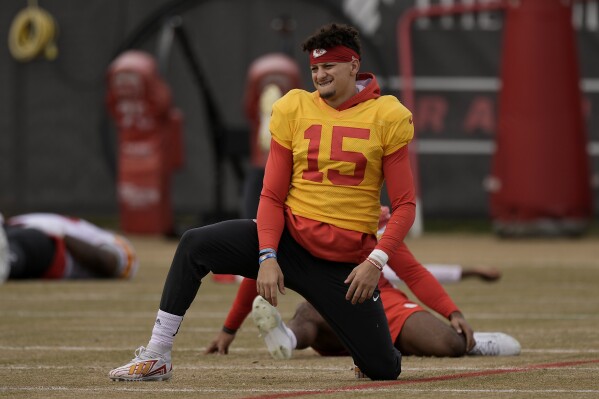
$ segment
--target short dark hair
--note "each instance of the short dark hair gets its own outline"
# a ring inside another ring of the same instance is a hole
[[[334,23],[330,23],[316,30],[314,34],[305,40],[302,45],[302,50],[309,52],[315,49],[328,49],[340,45],[345,46],[355,51],[361,57],[361,47],[358,30],[351,26],[343,24]]]

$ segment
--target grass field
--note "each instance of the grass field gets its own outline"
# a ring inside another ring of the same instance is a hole
[[[239,332],[228,356],[203,355],[203,350],[220,328],[236,290],[236,285],[216,284],[208,277],[185,319],[177,338],[173,354],[175,374],[171,381],[147,383],[111,382],[107,376],[108,371],[132,358],[134,349],[147,343],[160,297],[162,285],[177,242],[157,238],[131,237],[140,257],[141,267],[135,279],[129,282],[99,281],[77,282],[8,282],[0,287],[0,397],[25,398],[274,398],[298,397],[343,398],[599,398],[599,238],[595,234],[579,239],[546,239],[501,240],[488,233],[429,233],[420,238],[409,240],[409,245],[421,262],[483,264],[497,267],[503,271],[503,278],[497,283],[467,281],[445,286],[477,331],[504,331],[516,337],[522,344],[522,354],[515,357],[470,357],[450,359],[405,357],[403,361],[403,371],[398,381],[376,382],[354,379],[351,358],[323,358],[311,350],[297,351],[289,361],[275,361],[270,358],[251,321],[247,321]],[[279,306],[284,318],[290,318],[300,298],[289,290]]]

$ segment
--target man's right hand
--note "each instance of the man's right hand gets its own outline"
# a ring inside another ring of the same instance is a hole
[[[270,258],[263,261],[259,268],[258,276],[256,282],[256,286],[258,294],[268,301],[271,305],[276,307],[278,303],[277,298],[278,292],[285,295],[284,279],[283,274],[277,261],[276,258]]]
[[[223,331],[220,331],[217,336],[207,348],[205,349],[204,354],[211,354],[216,353],[222,355],[228,354],[229,347],[235,338],[235,334],[230,334]]]

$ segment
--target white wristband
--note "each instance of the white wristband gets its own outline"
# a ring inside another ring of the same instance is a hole
[[[384,266],[388,261],[388,255],[383,251],[379,249],[374,249],[368,257],[378,262],[379,262],[380,265]]]

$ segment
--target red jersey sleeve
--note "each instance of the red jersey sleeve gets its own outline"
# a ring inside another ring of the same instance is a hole
[[[224,327],[231,330],[236,331],[240,328],[245,319],[251,311],[254,298],[258,295],[256,287],[256,280],[244,278],[241,283],[231,308],[224,323]]]
[[[65,277],[65,272],[67,261],[67,254],[66,244],[64,239],[49,235],[49,236],[55,243],[55,252],[51,263],[42,276],[43,279],[61,279]]]
[[[383,158],[383,169],[387,187],[388,194],[391,201],[392,213],[385,230],[376,247],[382,250],[390,257],[402,244],[414,221],[415,215],[415,193],[412,174],[410,168],[408,147],[404,146],[393,153]]]
[[[428,270],[417,261],[403,242],[394,254],[389,260],[388,264],[391,269],[393,269],[400,279],[404,281],[413,294],[425,305],[446,318],[455,311],[459,311],[459,309],[440,284]]]
[[[275,140],[271,140],[271,145],[269,155],[265,169],[265,174],[257,215],[257,226],[260,249],[269,248],[277,249],[280,238],[285,224],[284,213],[284,203],[288,193],[291,180],[293,159],[292,151],[278,144]]]

